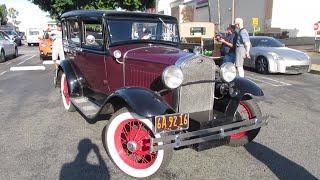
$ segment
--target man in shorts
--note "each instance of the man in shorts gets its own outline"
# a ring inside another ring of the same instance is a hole
[[[61,23],[57,23],[57,28],[52,34],[51,39],[53,40],[52,51],[52,59],[54,63],[56,70],[58,67],[58,63],[59,65],[58,58],[61,60],[65,59],[64,50],[63,51],[62,36],[62,30]]]
[[[236,49],[236,59],[235,64],[237,69],[238,75],[238,76],[243,77],[244,77],[244,71],[243,67],[244,59],[246,58],[250,59],[250,53],[249,55],[251,45],[248,32],[244,27],[243,24],[243,19],[239,18],[236,18],[235,21],[235,25],[237,34]]]

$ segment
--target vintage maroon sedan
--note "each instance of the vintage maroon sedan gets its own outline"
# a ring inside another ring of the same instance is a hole
[[[77,110],[83,114],[87,121],[93,123],[103,117],[111,116],[108,123],[102,132],[102,140],[105,148],[110,158],[122,171],[128,175],[141,178],[154,175],[162,169],[170,159],[173,150],[178,150],[184,147],[190,147],[199,151],[220,145],[241,146],[247,144],[257,136],[261,126],[267,123],[266,117],[262,117],[260,109],[255,100],[256,96],[263,96],[262,90],[253,82],[243,78],[236,77],[236,70],[233,64],[229,63],[217,67],[214,61],[199,54],[188,53],[179,49],[180,40],[178,26],[176,18],[164,15],[129,12],[99,11],[72,11],[62,15],[64,49],[67,59],[61,61],[56,77],[56,87],[60,86],[63,105],[68,112]]]

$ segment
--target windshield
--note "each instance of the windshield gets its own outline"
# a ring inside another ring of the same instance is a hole
[[[9,35],[18,35],[13,31],[4,31]]]
[[[141,21],[135,20],[107,20],[109,31],[111,43],[112,44],[116,43],[131,42],[156,41],[174,43],[179,43],[179,37],[178,28],[176,23],[170,23],[164,22],[160,19],[157,21],[145,21],[139,20]]]
[[[254,47],[283,47],[283,44],[279,41],[273,38],[250,38],[250,40],[253,48]]]

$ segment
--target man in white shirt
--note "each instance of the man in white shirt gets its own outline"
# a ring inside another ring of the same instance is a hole
[[[61,60],[65,59],[64,51],[63,49],[62,36],[62,32],[61,23],[57,23],[57,30],[55,30],[52,34],[51,39],[53,40],[52,51],[52,59],[57,70],[59,64],[58,57]]]

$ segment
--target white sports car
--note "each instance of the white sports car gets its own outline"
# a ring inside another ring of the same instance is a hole
[[[250,53],[251,59],[245,59],[244,66],[248,67],[255,68],[257,72],[264,74],[269,73],[278,73],[297,74],[309,72],[311,67],[311,62],[310,58],[306,53],[286,47],[279,41],[274,38],[270,37],[260,36],[255,36],[250,38],[252,46]]]

